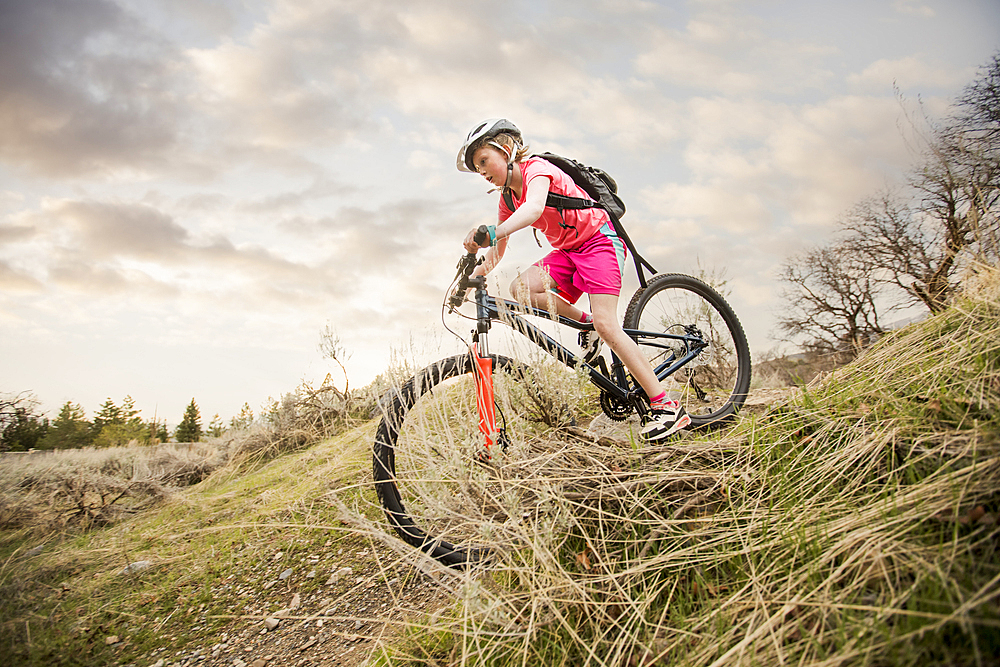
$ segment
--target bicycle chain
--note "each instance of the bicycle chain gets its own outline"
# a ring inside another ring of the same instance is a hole
[[[600,393],[600,404],[603,412],[611,419],[618,422],[626,420],[633,411],[632,405],[615,397],[604,391]]]

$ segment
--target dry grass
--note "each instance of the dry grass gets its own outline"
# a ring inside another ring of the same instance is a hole
[[[514,445],[489,476],[470,476],[435,498],[435,512],[451,511],[450,524],[493,548],[494,560],[465,572],[448,572],[424,560],[460,598],[452,613],[414,626],[410,641],[387,650],[380,660],[387,664],[608,665],[995,664],[1000,657],[1000,526],[1000,276],[986,270],[973,289],[951,311],[891,335],[852,364],[763,416],[746,418],[728,433],[697,437],[653,448],[631,447],[569,429],[543,431],[514,423]]]
[[[29,528],[42,533],[70,526],[84,528],[108,525],[125,515],[139,512],[179,488],[198,482],[226,462],[226,454],[217,441],[187,445],[138,446],[96,449],[91,448],[6,455],[0,468],[0,528]]]
[[[305,383],[275,402],[261,418],[246,427],[227,431],[223,437],[192,444],[167,444],[150,447],[137,446],[44,451],[5,455],[0,470],[0,529],[25,529],[39,534],[65,528],[88,529],[112,524],[124,517],[144,510],[181,488],[195,484],[215,473],[237,476],[279,456],[301,450],[367,420],[378,387],[368,387],[349,397],[327,382],[317,388]]]

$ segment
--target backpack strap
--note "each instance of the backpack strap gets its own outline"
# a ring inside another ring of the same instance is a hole
[[[512,212],[516,210],[511,193],[510,188],[502,188],[502,197],[508,209]],[[536,227],[532,227],[535,241],[539,248],[543,247],[537,235],[538,230]]]
[[[616,233],[624,242],[632,256],[641,287],[645,288],[648,285],[641,267],[647,268],[654,275],[658,272],[648,261],[639,254],[617,215],[602,203],[586,199],[561,195],[549,192],[546,205],[560,210],[571,209],[602,208],[608,215]]]
[[[645,288],[648,284],[643,271],[643,266],[654,275],[657,273],[656,269],[644,258],[639,254],[617,215],[606,206],[601,203],[586,199],[561,195],[549,191],[545,206],[557,209],[561,212],[568,209],[575,210],[591,208],[600,208],[608,214],[617,235],[622,239],[632,256],[641,287]],[[509,189],[505,188],[502,192],[503,199],[508,209],[513,212],[515,208],[512,195]]]

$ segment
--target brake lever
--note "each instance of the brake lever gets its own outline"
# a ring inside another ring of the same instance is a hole
[[[475,268],[485,260],[485,256],[479,257],[474,253],[468,253],[460,258],[457,267],[456,279],[458,283],[454,293],[448,298],[449,314],[462,305],[464,301],[464,292],[469,287],[466,283]]]

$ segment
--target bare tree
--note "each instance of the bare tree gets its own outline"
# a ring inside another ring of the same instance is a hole
[[[938,220],[893,191],[886,190],[878,195],[860,202],[840,220],[841,244],[851,252],[859,262],[863,262],[873,270],[872,278],[875,282],[892,287],[902,304],[921,303],[933,312],[943,307],[954,288],[951,278],[955,270],[958,254],[965,244],[957,240],[965,235],[958,229],[953,216],[949,224],[939,224]]]
[[[920,167],[911,172],[906,189],[887,190],[861,202],[842,218],[840,224],[841,243],[855,255],[855,260],[873,267],[872,279],[891,288],[889,296],[904,304],[921,303],[934,313],[946,308],[965,271],[978,263],[993,264],[1000,260],[1000,228],[997,223],[1000,194],[1000,54],[996,55],[956,102],[953,114],[939,125],[927,120],[932,132],[924,140],[924,154]]]
[[[998,205],[1000,201],[1000,52],[996,52],[988,64],[982,68],[979,77],[965,89],[956,104],[956,111],[942,134],[942,143],[948,160],[957,165],[957,169],[964,177],[966,213],[971,240],[971,250],[978,261],[992,264],[1000,261],[1000,227]]]
[[[39,401],[33,393],[26,391],[15,394],[0,393],[0,452],[35,447],[38,440],[43,436],[48,428],[48,420],[42,422],[41,415],[38,411]]]
[[[1000,198],[1000,85],[1000,57],[998,53],[956,102],[953,114],[939,125],[927,120],[932,133],[925,139],[923,161],[909,178],[909,198],[899,193],[887,192],[861,203],[841,221],[841,231],[847,233],[856,252],[865,254],[874,265],[884,270],[884,279],[933,312],[938,312],[946,307],[960,280],[964,270],[978,262],[991,264],[1000,259],[997,209]]]
[[[996,54],[957,100],[952,115],[939,125],[927,121],[932,130],[924,140],[924,154],[920,167],[912,172],[906,188],[888,190],[859,203],[840,220],[838,240],[787,261],[780,278],[791,287],[782,294],[788,303],[777,327],[791,339],[806,340],[807,349],[844,354],[855,352],[884,331],[883,319],[896,308],[921,303],[934,313],[945,309],[966,273],[981,264],[996,264],[1000,257],[1000,53]]]
[[[815,248],[789,260],[783,267],[781,279],[790,286],[781,293],[786,305],[784,312],[779,318],[778,327],[791,340],[806,338],[805,346],[810,351],[847,358],[853,357],[865,346],[884,332],[877,305],[882,289],[882,283],[873,277],[873,267],[865,256],[857,254],[849,244],[841,243]]]
[[[959,112],[956,116],[957,124],[961,126],[966,134],[966,139],[985,153],[992,153],[995,158],[1000,151],[1000,52],[996,52],[989,63],[982,68],[979,77],[963,91],[957,102]]]
[[[349,360],[350,356],[336,331],[328,321],[325,325],[320,334],[320,338],[319,349],[323,356],[332,360],[339,366],[345,379],[345,386],[342,393],[334,388],[336,392],[345,398],[349,395],[349,381],[347,371],[343,361]],[[329,382],[324,382],[324,386],[328,386],[332,387],[332,378],[328,375]]]

